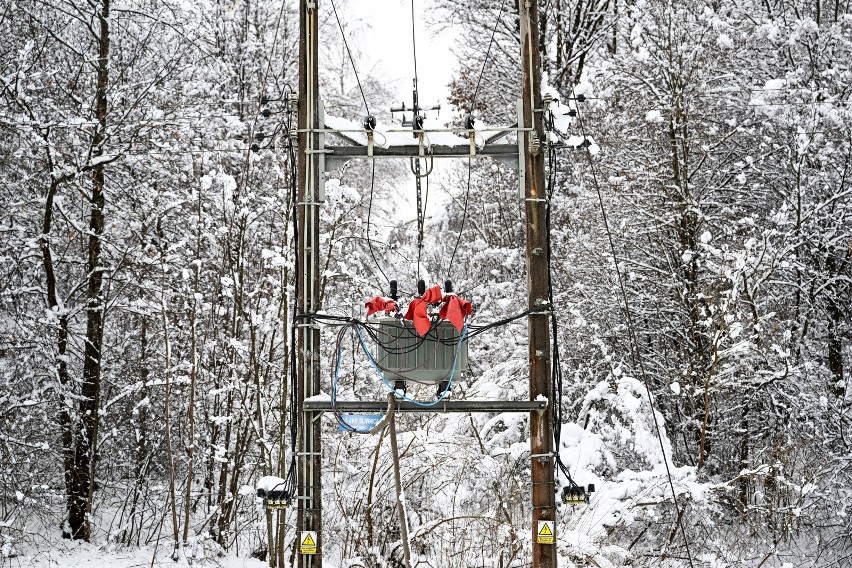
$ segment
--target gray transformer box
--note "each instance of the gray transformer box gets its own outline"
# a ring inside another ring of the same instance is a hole
[[[388,381],[403,380],[426,384],[434,384],[450,380],[458,380],[467,366],[468,343],[466,338],[460,342],[461,333],[447,321],[440,321],[424,338],[418,335],[411,320],[388,318],[375,318],[371,323],[375,327],[377,338],[373,355],[376,362]],[[454,358],[456,367],[453,372]]]

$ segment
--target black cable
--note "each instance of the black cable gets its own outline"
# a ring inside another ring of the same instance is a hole
[[[548,300],[551,311],[550,315],[552,339],[551,358],[551,389],[555,400],[552,406],[551,419],[551,426],[554,445],[555,462],[558,469],[566,478],[569,489],[578,494],[586,492],[578,486],[571,475],[569,469],[562,460],[560,455],[561,439],[563,388],[563,377],[559,345],[558,320],[555,309],[552,267],[552,245],[551,232],[552,204],[551,199],[554,191],[555,179],[555,149],[553,144],[547,144],[548,172],[546,189],[545,231],[547,259],[547,278]],[[548,133],[552,130],[553,122],[553,117],[545,113],[543,122]]]
[[[471,186],[472,164],[472,159],[468,157],[468,174],[463,206],[463,213],[461,227],[460,227],[447,270],[447,280],[451,280],[452,270],[455,255],[456,255],[460,242],[465,226],[466,221],[469,197]]]
[[[362,87],[352,55],[347,42],[346,37],[333,0],[331,0],[331,3],[336,20],[341,33],[342,39],[355,76],[362,99],[364,103],[367,115],[370,116],[369,107]]]
[[[416,36],[415,32],[416,28],[414,0],[411,0],[411,17],[412,37],[413,59],[414,80],[415,90],[416,92],[418,85],[417,61],[416,48]],[[415,101],[415,106],[414,110],[415,116],[420,112]]]
[[[367,332],[371,337],[377,337],[376,325],[371,322],[365,322],[353,317],[332,315],[323,313],[297,313],[294,320],[314,322],[336,325],[357,325]],[[495,328],[501,327],[535,313],[547,312],[551,310],[551,306],[547,304],[541,304],[500,320],[481,325],[469,325],[465,340]],[[420,336],[410,328],[405,327],[406,332],[411,334],[411,338],[420,341],[426,341],[425,337]],[[426,337],[433,333],[439,320],[435,320]],[[459,338],[450,338],[454,343]],[[433,339],[438,338],[434,335]]]
[[[289,374],[290,451],[290,463],[285,478],[291,496],[295,493],[295,485],[298,424],[298,387],[297,364],[297,335],[299,284],[299,273],[294,277],[294,286],[293,307],[291,311],[290,335]],[[294,266],[299,267],[299,242],[298,204],[297,155],[292,134],[292,119],[293,111],[292,107],[288,105],[287,116],[285,123],[285,134],[287,141],[287,150],[290,187],[291,211],[294,245]]]
[[[458,249],[463,232],[465,227],[469,197],[471,185],[471,178],[472,162],[470,158],[468,160],[468,174],[464,200],[463,213],[461,226],[453,250],[447,270],[447,280],[451,280],[453,262]],[[472,115],[485,69],[486,69],[497,28],[501,20],[505,5],[505,0],[502,0],[499,13],[497,18],[490,38],[489,43],[471,103],[470,114]]]
[[[626,319],[628,327],[632,350],[637,361],[651,409],[651,413],[668,479],[677,516],[677,522],[682,535],[690,567],[693,568],[693,562],[679,504],[663,442],[660,426],[658,422],[654,400],[649,386],[641,352],[641,347],[637,337],[623,277],[618,264],[614,243],[595,168],[594,162],[587,146],[585,151],[597,195],[605,230],[612,255],[621,294],[624,302]],[[578,107],[577,116],[583,138],[588,140],[583,119]],[[572,95],[576,98],[572,85]]]
[[[495,37],[497,28],[501,20],[505,4],[505,0],[502,0],[499,13],[490,37],[489,43],[474,93],[471,103],[469,113],[472,114],[474,110],[478,93],[491,50]]]
[[[370,237],[371,215],[374,191],[376,166],[375,157],[372,160],[372,167],[368,208],[367,225],[366,229],[367,233],[367,242],[369,251],[375,265],[388,283],[389,284],[390,280],[383,270],[378,262],[377,258],[373,249],[371,235]]]
[[[548,305],[539,305],[532,308],[530,308],[520,313],[492,323],[480,326],[469,326],[469,331],[466,337],[469,339],[494,328],[503,326],[532,314],[550,311],[552,306]]]

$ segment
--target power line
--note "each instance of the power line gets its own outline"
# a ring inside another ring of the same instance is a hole
[[[378,261],[373,248],[370,233],[372,208],[374,192],[376,166],[375,157],[371,161],[372,165],[369,200],[368,203],[368,210],[366,232],[367,230],[366,238],[370,255],[379,271],[388,283],[390,283],[390,279],[386,275]]]
[[[416,92],[418,84],[417,62],[416,43],[416,24],[414,0],[411,0],[411,23],[412,37],[413,59],[414,80],[415,92]],[[415,100],[415,113],[418,113],[417,103]]]
[[[457,238],[447,268],[447,280],[451,280],[452,270],[454,259],[458,249],[465,226],[468,208],[469,197],[471,186],[472,158],[468,158],[468,172],[466,188],[464,197],[461,226],[457,235]]]
[[[497,28],[501,20],[505,5],[505,0],[502,0],[499,13],[492,31],[485,57],[481,69],[470,107],[470,116],[465,126],[471,129],[473,128],[473,121],[472,114],[476,105],[476,101],[483,76],[490,57],[491,48],[494,42]],[[462,221],[447,269],[447,280],[451,280],[452,270],[454,259],[458,249],[465,226],[467,214],[471,182],[472,161],[468,157],[468,172],[467,181],[464,199]]]
[[[471,104],[470,113],[472,114],[475,107],[477,97],[486,66],[489,59],[490,53],[495,37],[497,28],[501,21],[502,16],[505,4],[505,0],[501,0],[500,10],[493,29],[491,35],[483,64],[481,68],[479,76],[472,100]]]
[[[682,535],[690,567],[693,568],[693,562],[679,504],[662,438],[661,429],[657,418],[654,400],[649,386],[641,352],[641,348],[637,337],[623,277],[621,270],[618,265],[617,256],[600,187],[591,154],[586,147],[586,154],[596,191],[604,225],[613,259],[620,290],[625,306],[625,312],[631,343],[631,349],[638,364],[648,399],[660,449],[668,480],[677,517],[677,521]],[[583,138],[587,138],[585,124],[578,108],[577,116]]]
[[[365,108],[367,115],[370,116],[369,107],[360,81],[355,63],[348,45],[344,31],[335,5],[334,0],[330,0],[336,20],[341,33],[341,36],[357,82],[358,86]]]

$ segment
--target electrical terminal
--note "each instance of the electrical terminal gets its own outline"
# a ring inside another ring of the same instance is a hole
[[[585,487],[583,486],[571,485],[563,487],[562,492],[562,503],[568,505],[584,505],[589,503],[590,496],[595,490],[595,484],[590,484]]]
[[[284,490],[272,490],[268,491],[264,489],[257,489],[257,496],[263,500],[264,506],[267,510],[286,510],[290,505],[291,501],[291,497],[288,491]]]

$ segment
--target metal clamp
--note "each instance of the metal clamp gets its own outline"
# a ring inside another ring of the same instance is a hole
[[[541,460],[546,458],[548,459],[552,459],[556,456],[555,452],[549,452],[551,453],[536,454],[532,454],[530,455],[530,459],[532,459],[537,458]]]

